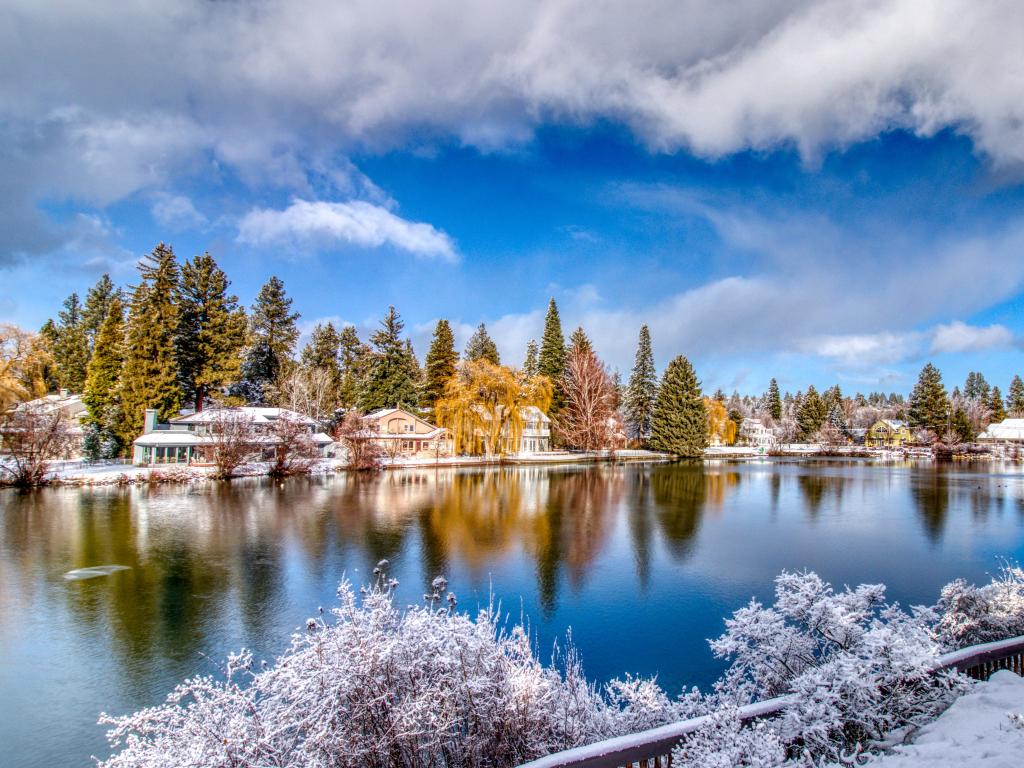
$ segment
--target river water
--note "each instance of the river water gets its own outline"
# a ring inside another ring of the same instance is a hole
[[[389,559],[403,603],[417,602],[434,575],[444,574],[465,610],[496,599],[511,616],[528,620],[544,656],[569,629],[592,679],[654,672],[669,691],[712,682],[721,670],[705,640],[721,633],[723,618],[753,597],[770,601],[774,576],[782,569],[813,569],[837,585],[882,581],[902,603],[933,603],[941,586],[956,576],[983,582],[1003,558],[1024,560],[1024,474],[1019,466],[768,460],[748,463],[401,470],[374,476],[339,475],[286,481],[248,480],[194,485],[0,492],[0,764],[7,766],[79,766],[107,753],[99,712],[122,713],[161,702],[174,683],[189,675],[214,672],[227,653],[244,646],[267,660],[285,648],[290,634],[321,606],[331,607],[341,577],[364,583],[378,559]],[[69,573],[98,565],[122,568]]]

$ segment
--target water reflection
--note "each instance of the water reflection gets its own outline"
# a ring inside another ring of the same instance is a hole
[[[1019,474],[960,472],[949,468],[765,461],[751,464],[432,469],[296,480],[281,484],[252,479],[225,484],[117,489],[58,489],[0,496],[0,742],[15,745],[16,765],[75,765],[104,745],[94,717],[103,708],[119,711],[157,703],[176,679],[213,669],[199,654],[216,658],[244,644],[271,656],[317,604],[329,605],[342,572],[359,584],[380,558],[391,559],[409,600],[416,600],[434,575],[445,573],[458,591],[496,576],[496,587],[523,601],[533,618],[556,634],[572,624],[582,639],[593,632],[587,663],[601,675],[648,668],[686,679],[690,665],[707,661],[703,639],[718,630],[723,613],[743,603],[784,567],[835,567],[840,581],[904,579],[911,598],[928,567],[962,575],[967,561],[981,573],[992,568],[992,553],[1015,555],[1024,525],[1024,485]],[[645,622],[674,628],[675,640],[655,632],[623,649],[608,641],[615,628],[634,624],[638,602],[645,603]],[[65,581],[69,570],[113,563],[127,568],[100,578]],[[21,733],[54,732],[44,749]],[[32,706],[39,700],[66,702],[51,712]],[[709,583],[723,593],[714,599],[705,594]]]

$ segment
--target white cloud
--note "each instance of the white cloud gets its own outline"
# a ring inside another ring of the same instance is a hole
[[[803,339],[797,342],[797,349],[802,352],[833,360],[846,368],[861,369],[894,364],[916,356],[921,352],[925,334],[918,332],[882,332],[871,334],[827,335]]]
[[[1009,346],[1013,344],[1013,334],[1005,326],[997,324],[981,327],[968,325],[960,321],[955,321],[949,324],[939,326],[935,328],[930,350],[934,353],[957,353],[978,351],[992,348]]]
[[[426,223],[412,222],[400,217],[383,207],[363,201],[334,202],[320,201],[308,201],[296,199],[284,210],[256,209],[245,215],[239,223],[239,240],[244,243],[259,245],[292,241],[326,244],[347,243],[358,247],[371,248],[388,245],[421,257],[453,261],[457,259],[455,245],[447,234]]]
[[[184,196],[159,195],[151,209],[152,214],[158,223],[166,227],[180,230],[204,227],[208,222],[207,217],[195,208],[191,200]]]

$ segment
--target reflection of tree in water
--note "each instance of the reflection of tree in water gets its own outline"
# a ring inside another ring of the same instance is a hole
[[[948,477],[944,471],[938,470],[929,475],[923,472],[917,473],[913,476],[911,483],[911,494],[914,500],[926,534],[931,541],[936,542],[940,540],[945,526],[950,500],[950,489]]]
[[[651,469],[651,485],[652,497],[655,507],[655,517],[662,531],[667,547],[674,558],[681,561],[690,554],[694,537],[699,527],[704,504],[707,497],[708,479],[702,463],[683,463],[672,465],[658,465]]]
[[[817,518],[824,501],[829,496],[833,496],[836,508],[840,506],[845,486],[848,481],[846,477],[823,474],[813,471],[807,471],[798,475],[797,480],[805,505],[808,515],[812,520]]]
[[[631,540],[636,573],[641,590],[646,591],[649,582],[651,562],[653,555],[651,543],[653,529],[649,507],[650,503],[650,478],[648,473],[641,468],[632,468],[627,477],[629,503],[627,513],[627,519]]]

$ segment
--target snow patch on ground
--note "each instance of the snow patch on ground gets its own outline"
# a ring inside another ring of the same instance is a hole
[[[920,730],[912,744],[895,747],[892,753],[872,760],[869,765],[881,768],[959,768],[963,766],[982,766],[986,768],[1020,768],[1024,763],[1024,728],[1014,721],[1013,715],[1024,712],[1024,679],[1009,671],[1004,670],[995,673],[988,682],[977,685],[971,692],[960,697],[936,720]]]

